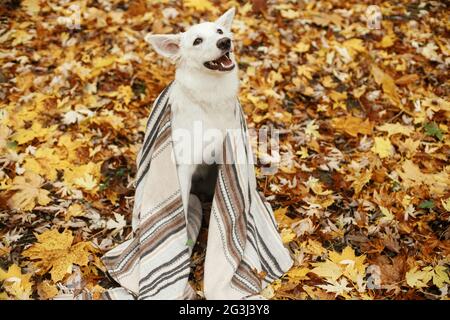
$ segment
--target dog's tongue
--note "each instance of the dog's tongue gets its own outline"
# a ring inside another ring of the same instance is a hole
[[[222,56],[219,59],[215,60],[223,66],[226,67],[233,65],[232,64],[231,58],[230,60],[226,54]]]

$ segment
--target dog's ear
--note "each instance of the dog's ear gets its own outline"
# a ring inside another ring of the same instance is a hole
[[[230,30],[231,30],[231,27],[232,23],[235,13],[235,8],[233,7],[227,11],[220,17],[214,22],[224,27],[225,29]]]
[[[163,56],[172,60],[176,60],[179,56],[180,44],[181,35],[179,34],[160,35],[149,34],[145,36],[145,41],[152,45],[156,52]]]

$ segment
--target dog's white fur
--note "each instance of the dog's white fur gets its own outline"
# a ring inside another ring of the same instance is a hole
[[[202,174],[199,163],[211,163],[211,156],[203,152],[206,147],[212,147],[216,150],[221,150],[223,139],[228,129],[236,129],[241,126],[234,116],[234,111],[239,87],[238,70],[232,51],[230,57],[235,66],[231,71],[214,71],[205,67],[204,63],[218,58],[224,53],[217,46],[217,41],[225,36],[232,39],[231,26],[235,11],[233,7],[214,22],[205,22],[193,26],[183,33],[172,35],[147,35],[145,39],[151,44],[158,53],[176,63],[176,77],[171,89],[172,121],[172,133],[181,132],[194,137],[194,125],[201,123],[204,131],[212,129],[222,132],[207,143],[203,143],[201,148],[192,149],[192,145],[181,140],[177,142],[178,137],[173,134],[174,148],[175,155],[188,154],[193,152],[193,163],[182,163],[177,157],[177,167],[185,213],[187,211],[193,173]],[[200,45],[193,46],[193,42],[198,36],[204,40]],[[216,32],[220,28],[223,34]]]

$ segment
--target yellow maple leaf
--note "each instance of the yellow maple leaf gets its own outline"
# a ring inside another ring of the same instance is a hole
[[[444,287],[445,284],[450,284],[449,273],[449,272],[445,266],[439,265],[433,269],[433,284],[440,288]]]
[[[248,95],[247,93],[247,98],[257,109],[262,110],[267,110],[268,108],[268,104],[260,99],[259,97],[255,96],[250,93]]]
[[[414,132],[414,128],[409,126],[405,126],[399,123],[386,123],[381,126],[377,127],[377,130],[382,131],[384,131],[388,133],[388,137],[393,136],[391,135],[399,133],[405,136],[409,137],[410,134]]]
[[[3,152],[3,149],[6,149],[11,131],[6,125],[0,124],[0,152]]]
[[[354,251],[352,247],[347,246],[340,254],[336,252],[332,251],[329,254],[329,259],[333,262],[343,267],[343,274],[348,278],[354,282],[356,282],[359,275],[363,276],[365,274],[366,264],[364,264],[366,257],[366,255],[356,256]]]
[[[329,195],[333,193],[331,190],[324,190],[322,184],[318,179],[311,176],[310,176],[307,182],[306,181],[306,186],[312,190],[315,194],[320,195]]]
[[[78,152],[80,148],[88,143],[87,139],[81,139],[77,138],[77,140],[72,140],[72,138],[69,134],[65,134],[60,137],[58,141],[58,145],[61,149],[62,153],[63,154],[65,159],[66,159],[70,162],[75,162],[79,161],[79,156]]]
[[[361,39],[355,38],[351,39],[350,39],[344,42],[343,45],[348,51],[351,56],[354,57],[357,53],[366,51],[366,48],[364,47],[364,43]]]
[[[65,219],[66,221],[70,220],[71,217],[76,217],[83,216],[85,213],[84,208],[79,204],[72,204],[67,210],[65,215]]]
[[[16,29],[12,31],[11,37],[15,39],[12,42],[12,46],[17,46],[21,44],[25,44],[35,37],[36,36],[32,34],[25,30],[20,30]]]
[[[124,128],[124,118],[115,114],[111,111],[108,111],[110,110],[104,112],[100,115],[95,117],[88,118],[90,123],[94,123],[100,125],[107,125],[112,127],[113,129],[118,130]]]
[[[281,12],[280,12],[282,17],[288,19],[295,19],[299,17],[300,16],[300,12],[295,10],[289,9],[285,10],[281,10]]]
[[[20,267],[14,264],[9,267],[7,272],[1,269],[0,270],[0,282],[3,281],[3,287],[8,294],[16,299],[23,300],[29,300],[32,293],[32,286],[33,284],[30,280],[32,274],[22,274]]]
[[[305,65],[299,65],[297,68],[297,72],[298,76],[302,76],[310,80],[312,79],[312,74],[313,74],[315,70],[311,66]]]
[[[261,296],[262,296],[267,299],[272,299],[275,295],[275,291],[271,284],[269,284],[260,292]]]
[[[305,147],[301,147],[296,153],[296,155],[300,156],[301,159],[305,159],[309,157],[308,149]]]
[[[42,205],[48,204],[51,200],[48,196],[49,191],[40,188],[44,182],[43,178],[36,174],[31,172],[25,172],[23,176],[16,176],[9,190],[16,191],[12,197],[8,201],[9,208],[22,210],[27,211],[31,211],[35,207],[36,203]]]
[[[294,220],[287,216],[286,215],[288,208],[289,207],[282,207],[275,210],[274,211],[274,216],[277,221],[280,225],[286,226],[290,226]]]
[[[34,155],[27,157],[24,161],[23,168],[34,173],[39,174],[52,181],[56,180],[57,176],[57,170],[67,168],[70,164],[66,161],[60,158],[58,150],[55,148],[42,147],[37,149]]]
[[[395,42],[396,38],[395,39],[395,34],[391,33],[392,34],[385,35],[380,42],[380,46],[383,48],[387,48],[392,46]]]
[[[381,217],[380,222],[389,222],[394,220],[395,218],[395,217],[388,208],[382,206],[378,206],[380,207],[380,210],[383,215],[383,217]]]
[[[282,242],[285,244],[290,242],[296,238],[296,234],[295,233],[292,229],[288,228],[285,228],[281,230],[281,234]]]
[[[444,201],[442,198],[441,203],[444,209],[448,212],[450,212],[450,197],[448,198]]]
[[[9,255],[11,251],[11,247],[7,246],[6,247],[1,244],[0,245],[0,257],[4,256],[5,255]]]
[[[339,294],[340,295],[344,297],[347,297],[346,293],[351,291],[352,289],[351,287],[347,287],[348,282],[347,279],[343,278],[339,281],[328,281],[328,285],[318,285],[316,286],[323,289],[327,291],[325,292],[335,293],[336,298]]]
[[[394,79],[378,67],[376,65],[372,65],[371,71],[372,75],[374,78],[375,82],[379,85],[381,85],[384,92],[390,99],[393,104],[399,107],[401,107],[400,99],[397,92],[397,87],[396,87]]]
[[[414,140],[410,138],[408,138],[404,141],[399,141],[399,148],[400,152],[405,153],[409,157],[413,155],[415,153],[421,142],[420,140]]]
[[[300,52],[298,53],[303,53],[309,51],[310,47],[310,44],[301,42],[300,42],[295,46],[293,47],[293,51]]]
[[[402,165],[401,170],[396,170],[396,171],[402,180],[404,185],[407,187],[412,187],[419,184],[425,184],[430,188],[430,192],[439,196],[445,194],[450,187],[450,166],[445,167],[442,171],[432,174],[426,174],[422,172],[418,166],[414,164],[410,159],[406,159]]]
[[[92,185],[89,185],[100,178],[100,168],[101,164],[97,163],[89,162],[88,164],[77,166],[73,166],[64,170],[64,182],[70,187],[82,187],[86,185],[87,188],[92,187]]]
[[[33,16],[40,12],[40,0],[23,0],[21,3],[21,4],[25,9],[28,15]]]
[[[355,177],[351,176],[346,179],[349,181],[353,181],[351,185],[351,188],[353,188],[355,192],[355,195],[358,195],[366,184],[369,182],[372,176],[372,171],[370,170],[366,170]]]
[[[427,286],[427,283],[431,280],[433,276],[433,272],[431,268],[424,268],[423,270],[419,270],[417,269],[419,268],[415,267],[407,272],[406,271],[406,275],[405,279],[408,286],[419,289]]]
[[[395,134],[399,133],[406,136],[410,136],[411,133],[414,132],[414,128],[410,126],[405,126],[399,123],[391,124],[393,123],[387,123],[383,125],[376,128],[377,130],[382,131],[388,132],[388,137]]]
[[[332,100],[336,102],[340,102],[346,100],[348,96],[346,92],[340,92],[333,90],[328,95]]]
[[[214,9],[214,7],[212,3],[208,0],[184,0],[183,2],[184,6],[192,8],[202,12],[205,11]]]
[[[385,158],[389,157],[393,155],[393,147],[389,139],[388,139],[381,137],[375,137],[374,140],[374,144],[371,150],[375,153],[379,155],[380,158]]]
[[[372,135],[373,125],[368,118],[364,120],[360,118],[351,116],[347,116],[345,117],[341,117],[332,119],[332,125],[337,129],[345,132],[354,137],[356,137],[360,134],[367,135]]]
[[[327,259],[325,262],[312,263],[312,264],[315,268],[310,271],[321,277],[323,277],[332,281],[336,281],[336,280],[343,275],[342,269],[339,265]]]
[[[295,267],[291,269],[285,274],[290,278],[290,279],[296,281],[296,282],[302,280],[307,280],[309,279],[307,276],[308,273],[312,271],[311,270],[305,267]]]
[[[39,295],[40,299],[41,299],[45,300],[54,298],[58,293],[58,290],[56,286],[52,282],[48,280],[44,280],[44,281],[38,284],[37,287],[37,291]]]
[[[27,129],[23,128],[16,131],[16,133],[12,136],[12,140],[15,140],[19,145],[24,144],[31,141],[36,138],[43,140],[48,140],[50,135],[56,131],[57,125],[54,125],[47,128],[43,128],[39,122],[34,122],[31,127]]]
[[[93,251],[93,247],[87,242],[80,242],[76,244],[72,244],[74,238],[70,230],[66,230],[60,234],[56,229],[46,231],[39,235],[35,235],[38,241],[29,248],[23,251],[22,255],[32,260],[34,265],[38,269],[37,274],[44,274],[50,271],[51,279],[55,282],[62,280],[66,274],[72,273],[73,264],[81,266],[87,266],[89,261],[89,256]]]
[[[95,191],[98,184],[97,180],[90,174],[89,173],[79,178],[74,179],[74,183],[77,187],[78,186],[87,191]]]
[[[305,129],[305,134],[310,137],[315,138],[320,138],[320,134],[317,129],[319,129],[319,125],[315,124],[315,120],[311,120],[307,125]]]
[[[283,77],[281,73],[277,72],[276,72],[272,70],[269,74],[268,78],[268,82],[273,85],[277,83],[282,82],[284,78]],[[276,96],[276,93],[272,90],[269,91],[273,93],[269,95],[271,96]]]
[[[305,252],[313,255],[320,256],[327,252],[328,251],[324,248],[323,247],[321,243],[317,241],[312,239],[308,239],[308,241],[301,244],[301,248],[305,248]]]

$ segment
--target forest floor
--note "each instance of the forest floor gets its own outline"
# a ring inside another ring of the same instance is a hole
[[[146,119],[156,95],[174,78],[174,66],[156,54],[144,40],[146,33],[177,33],[202,20],[214,20],[233,5],[237,8],[233,29],[241,82],[240,97],[250,128],[272,126],[280,131],[279,170],[272,176],[262,175],[259,164],[257,168],[259,188],[272,204],[283,241],[292,254],[296,264],[287,274],[266,288],[262,294],[269,299],[448,299],[450,254],[450,112],[448,71],[450,57],[448,1],[369,1],[378,6],[368,9],[367,1],[249,1],[187,0],[183,1],[107,0],[89,1],[0,0],[0,299],[50,299],[63,294],[77,294],[84,290],[99,298],[104,290],[112,285],[99,258],[130,235],[134,191],[132,183],[136,172],[135,159],[144,135]],[[194,254],[191,282],[201,296],[204,249],[200,242]],[[382,13],[381,20],[374,20],[376,9]],[[206,240],[203,231],[199,242]]]

